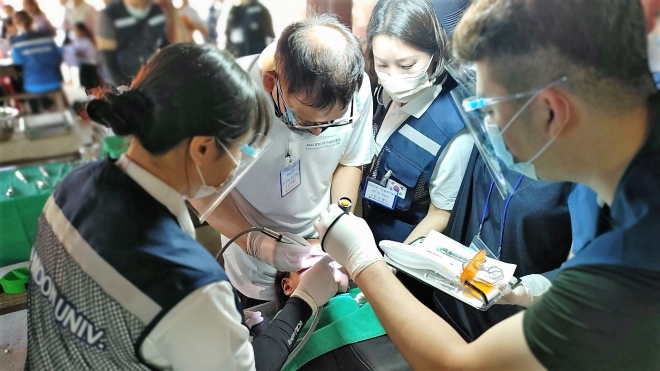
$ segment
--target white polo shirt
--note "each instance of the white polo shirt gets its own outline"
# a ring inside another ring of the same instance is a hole
[[[273,144],[239,183],[236,188],[242,197],[235,198],[238,206],[249,221],[255,225],[267,227],[280,232],[291,232],[306,238],[314,237],[316,233],[312,225],[323,210],[327,209],[331,201],[330,189],[334,172],[340,164],[346,166],[361,166],[370,163],[373,157],[372,102],[369,79],[365,73],[357,98],[356,110],[361,114],[353,125],[329,128],[317,136],[307,132],[303,135],[293,132],[280,120],[275,117],[272,99],[267,98],[273,117],[273,124],[267,136],[273,140]],[[224,254],[225,270],[235,288],[248,297],[264,300],[274,300],[273,286],[275,269],[260,261],[247,255],[240,247],[234,244]],[[300,160],[300,185],[283,197],[281,191],[280,176],[285,167]],[[249,72],[258,85],[262,86],[261,62],[257,61]],[[247,69],[255,57],[249,56],[236,60],[242,67]],[[344,117],[350,117],[350,107]],[[223,243],[229,240],[223,237]]]
[[[474,144],[473,139],[466,127],[457,133],[440,155],[429,184],[429,191],[432,204],[439,209],[449,211],[453,209],[456,197],[464,176]],[[435,85],[428,88],[421,94],[403,106],[396,102],[392,103],[383,121],[376,137],[376,153],[380,154],[390,136],[411,116],[419,119],[427,110],[442,90],[442,85]],[[388,94],[383,90],[383,104],[387,105],[391,100]]]

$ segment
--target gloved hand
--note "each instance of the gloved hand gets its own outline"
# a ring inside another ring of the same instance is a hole
[[[248,255],[252,256],[272,266],[279,271],[290,272],[294,272],[303,269],[303,261],[310,253],[312,246],[303,238],[292,233],[282,232],[281,234],[286,237],[297,242],[299,244],[291,244],[276,240],[269,236],[260,232],[249,232],[247,240],[247,251]]]
[[[512,290],[509,284],[503,284],[498,287],[499,291],[502,293],[502,297],[497,301],[497,304],[502,304],[519,305],[525,307],[529,307],[539,300],[544,293],[553,285],[548,279],[541,275],[537,274],[531,274],[521,278],[521,283]]]
[[[314,312],[336,294],[338,289],[334,274],[334,268],[330,265],[333,260],[328,254],[302,276],[298,285],[291,296],[298,297],[303,300],[311,307]]]
[[[346,268],[351,278],[355,279],[364,269],[375,262],[383,260],[383,258],[377,247],[372,233],[366,222],[362,218],[356,217],[353,213],[341,216],[344,212],[336,205],[332,204],[327,211],[322,212],[314,227],[319,234],[319,238],[323,241],[323,248],[329,254],[341,265]],[[339,216],[340,218],[332,227],[328,232],[328,228]]]

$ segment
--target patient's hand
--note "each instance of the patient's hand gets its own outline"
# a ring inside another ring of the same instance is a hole
[[[335,268],[334,274],[335,278],[338,288],[338,293],[344,293],[348,291],[349,285],[349,279],[345,269],[335,262],[332,263]]]

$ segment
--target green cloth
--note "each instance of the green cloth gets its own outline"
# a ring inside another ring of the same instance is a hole
[[[39,166],[30,166],[17,169],[26,177],[28,184],[21,182],[15,175],[16,169],[0,172],[0,267],[29,260],[30,252],[36,236],[38,220],[47,199],[58,182],[74,167],[70,164],[54,163],[42,165],[50,175],[47,179],[39,170]],[[50,186],[40,190],[35,183],[39,180],[45,180]],[[9,186],[13,187],[14,193],[13,197],[8,197],[6,193]]]
[[[129,143],[126,137],[120,136],[110,136],[102,138],[102,157],[108,157],[112,159],[119,159],[120,156],[127,151]]]
[[[360,288],[355,288],[345,294],[337,295],[330,300],[323,311],[317,327],[303,348],[287,366],[284,370],[296,370],[311,360],[326,353],[343,346],[374,338],[387,333],[377,318],[375,313],[369,303],[360,304],[354,299],[360,292]],[[312,322],[313,318],[305,324],[298,341],[306,334]]]

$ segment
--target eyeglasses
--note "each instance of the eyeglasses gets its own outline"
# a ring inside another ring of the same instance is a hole
[[[293,112],[285,101],[279,79],[276,79],[276,84],[278,99],[282,100],[285,110],[284,114],[280,111],[278,102],[274,102],[276,113],[287,126],[295,128],[308,130],[310,129],[336,127],[343,126],[352,124],[358,120],[360,113],[358,109],[355,109],[357,97],[355,93],[350,103],[350,113],[349,117],[325,122],[308,122],[300,120],[293,115]]]
[[[463,109],[467,112],[471,112],[484,109],[484,108],[507,101],[514,100],[534,95],[544,90],[563,83],[567,81],[567,77],[564,76],[541,88],[537,88],[524,92],[506,96],[496,97],[491,97],[489,98],[476,96],[465,99],[462,103]]]

